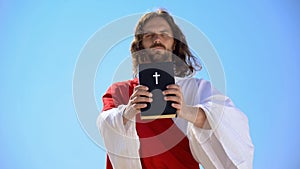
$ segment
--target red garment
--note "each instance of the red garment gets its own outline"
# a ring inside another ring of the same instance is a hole
[[[190,150],[189,143],[188,139],[174,123],[172,119],[143,120],[141,120],[139,114],[136,117],[136,127],[137,133],[140,139],[140,153],[142,168],[147,169],[199,169],[199,164],[193,157]],[[123,82],[119,82],[112,85],[103,96],[103,111],[108,110],[122,104],[127,104],[135,86],[138,85],[138,79],[134,79]],[[113,169],[110,161],[107,155],[107,164],[106,169]]]

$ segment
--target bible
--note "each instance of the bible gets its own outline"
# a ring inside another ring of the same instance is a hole
[[[174,64],[171,62],[163,62],[159,63],[151,63],[139,64],[139,84],[142,85],[147,86],[152,94],[153,101],[151,103],[147,103],[147,107],[141,109],[141,119],[147,119],[168,118],[172,118],[176,117],[176,109],[171,106],[172,102],[170,101],[165,101],[162,92],[167,89],[166,86],[171,84],[175,84],[174,75]]]

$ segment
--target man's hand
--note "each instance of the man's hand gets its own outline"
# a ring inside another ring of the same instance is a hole
[[[148,87],[141,85],[139,85],[135,87],[132,95],[130,96],[129,101],[124,111],[123,116],[123,122],[124,126],[126,124],[128,120],[132,119],[137,114],[141,111],[142,108],[146,108],[147,106],[146,102],[147,103],[153,102],[152,95],[153,94],[148,91]]]
[[[167,86],[167,90],[163,91],[163,93],[165,96],[164,100],[174,102],[171,106],[177,109],[177,114],[178,116],[191,122],[198,127],[203,128],[204,124],[206,120],[206,116],[204,111],[200,108],[187,105],[186,104],[184,100],[183,95],[179,86],[175,84],[172,84]]]

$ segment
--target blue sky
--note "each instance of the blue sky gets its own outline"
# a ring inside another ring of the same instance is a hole
[[[143,1],[139,0],[117,1],[64,1],[0,1],[0,8],[0,78],[1,82],[0,86],[0,169],[6,169],[91,168],[105,168],[105,152],[98,144],[100,139],[95,135],[96,127],[94,121],[85,121],[77,114],[73,100],[73,83],[74,73],[78,59],[85,46],[97,32],[102,30],[114,21],[130,15],[148,12],[160,7],[166,8],[170,13],[191,23],[204,33],[216,50],[224,70],[226,82],[226,93],[234,102],[249,118],[252,139],[255,146],[254,168],[260,169],[269,168],[299,168],[299,161],[300,153],[299,149],[300,137],[298,133],[300,128],[298,107],[300,90],[299,67],[300,38],[299,2],[291,0],[283,1],[232,1],[228,2],[210,1],[171,1],[163,0]],[[98,109],[101,110],[101,96],[111,82],[115,80],[111,76],[122,63],[129,63],[129,47],[131,40],[131,35],[118,42],[108,51],[106,57],[98,64],[93,90]],[[206,68],[196,76],[209,79]],[[87,120],[97,115],[87,113]]]

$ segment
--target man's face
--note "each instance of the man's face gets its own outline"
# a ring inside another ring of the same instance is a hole
[[[172,30],[170,26],[167,22],[166,20],[161,17],[154,17],[146,23],[143,29],[143,35],[142,44],[145,49],[149,51],[146,51],[150,54],[148,58],[150,62],[159,62],[172,61],[171,57],[168,57],[168,52],[170,56],[170,54],[173,50],[174,42]]]

